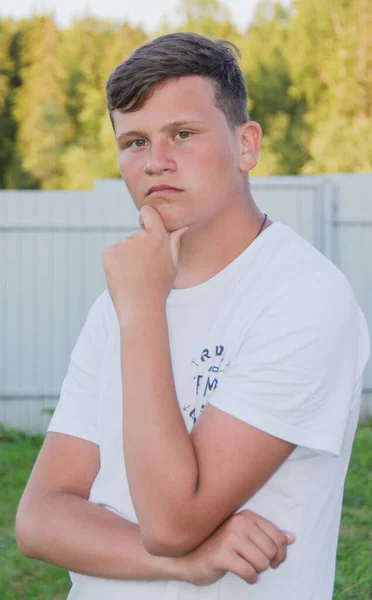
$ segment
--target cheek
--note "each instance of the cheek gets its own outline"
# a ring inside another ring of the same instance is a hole
[[[197,162],[192,170],[190,191],[193,192],[194,208],[197,210],[200,217],[205,216],[208,220],[211,214],[222,211],[229,207],[231,203],[231,194],[237,178],[236,158],[231,147],[223,147],[217,145],[213,148],[210,148],[209,152],[199,154]]]
[[[199,153],[196,164],[194,159],[194,166],[192,178],[195,183],[203,184],[204,189],[213,189],[218,192],[219,188],[226,181],[231,181],[232,174],[236,172],[236,161],[231,148],[227,147],[223,147],[216,145],[205,152]]]
[[[139,156],[125,156],[124,154],[118,156],[118,164],[120,173],[122,178],[125,182],[129,189],[133,188],[141,175],[143,174],[143,160],[141,160]]]

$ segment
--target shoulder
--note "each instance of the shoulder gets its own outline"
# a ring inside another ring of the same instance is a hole
[[[325,317],[330,313],[337,317],[338,312],[353,308],[356,314],[358,306],[351,286],[346,276],[339,268],[308,242],[288,226],[281,225],[280,245],[271,262],[270,269],[273,283],[270,296],[271,305],[286,312],[293,311],[293,317],[298,313],[305,313],[309,316]]]
[[[82,364],[89,359],[100,363],[102,353],[105,348],[111,332],[117,323],[117,317],[108,289],[105,289],[94,301],[90,307],[74,348],[71,355],[71,359],[76,362]]]
[[[100,325],[106,335],[108,335],[110,328],[117,320],[116,312],[107,287],[93,302],[89,310],[86,318],[86,322],[94,326]]]
[[[261,254],[266,253],[265,260],[261,260],[260,270],[256,269],[254,280],[248,281],[248,273],[245,287],[246,293],[242,306],[252,306],[252,311],[246,311],[242,318],[243,323],[242,331],[248,348],[265,348],[266,354],[269,346],[273,351],[284,352],[284,349],[301,352],[306,347],[317,353],[320,347],[324,352],[341,344],[356,344],[360,332],[363,327],[361,311],[348,280],[341,270],[309,243],[288,226],[278,224],[267,247]]]

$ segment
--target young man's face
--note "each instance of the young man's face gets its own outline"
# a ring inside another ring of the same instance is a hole
[[[232,131],[223,112],[215,106],[214,91],[210,81],[200,76],[186,76],[176,80],[170,80],[155,90],[153,95],[139,111],[123,114],[113,111],[118,151],[119,169],[138,210],[145,205],[150,205],[157,209],[168,232],[189,224],[194,229],[202,228],[231,209],[235,197],[241,193],[247,158],[241,134],[241,126]],[[157,189],[156,186],[170,186],[174,189]],[[247,142],[250,153],[252,140]]]

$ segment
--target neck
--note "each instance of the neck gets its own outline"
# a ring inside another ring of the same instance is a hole
[[[243,252],[255,239],[264,219],[264,215],[255,204],[252,196],[249,191],[249,198],[243,203],[237,204],[227,213],[221,214],[219,218],[210,223],[203,223],[200,227],[191,228],[189,232],[182,237],[179,272],[173,286],[175,290],[194,286],[208,280],[222,270]],[[267,218],[263,230],[270,226],[272,222]]]

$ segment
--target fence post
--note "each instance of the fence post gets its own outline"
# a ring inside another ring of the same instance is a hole
[[[319,201],[318,203],[317,210],[319,222],[319,231],[320,243],[319,248],[324,255],[335,264],[337,264],[337,241],[335,233],[335,224],[338,212],[338,189],[336,183],[328,178],[323,178],[320,187]]]

